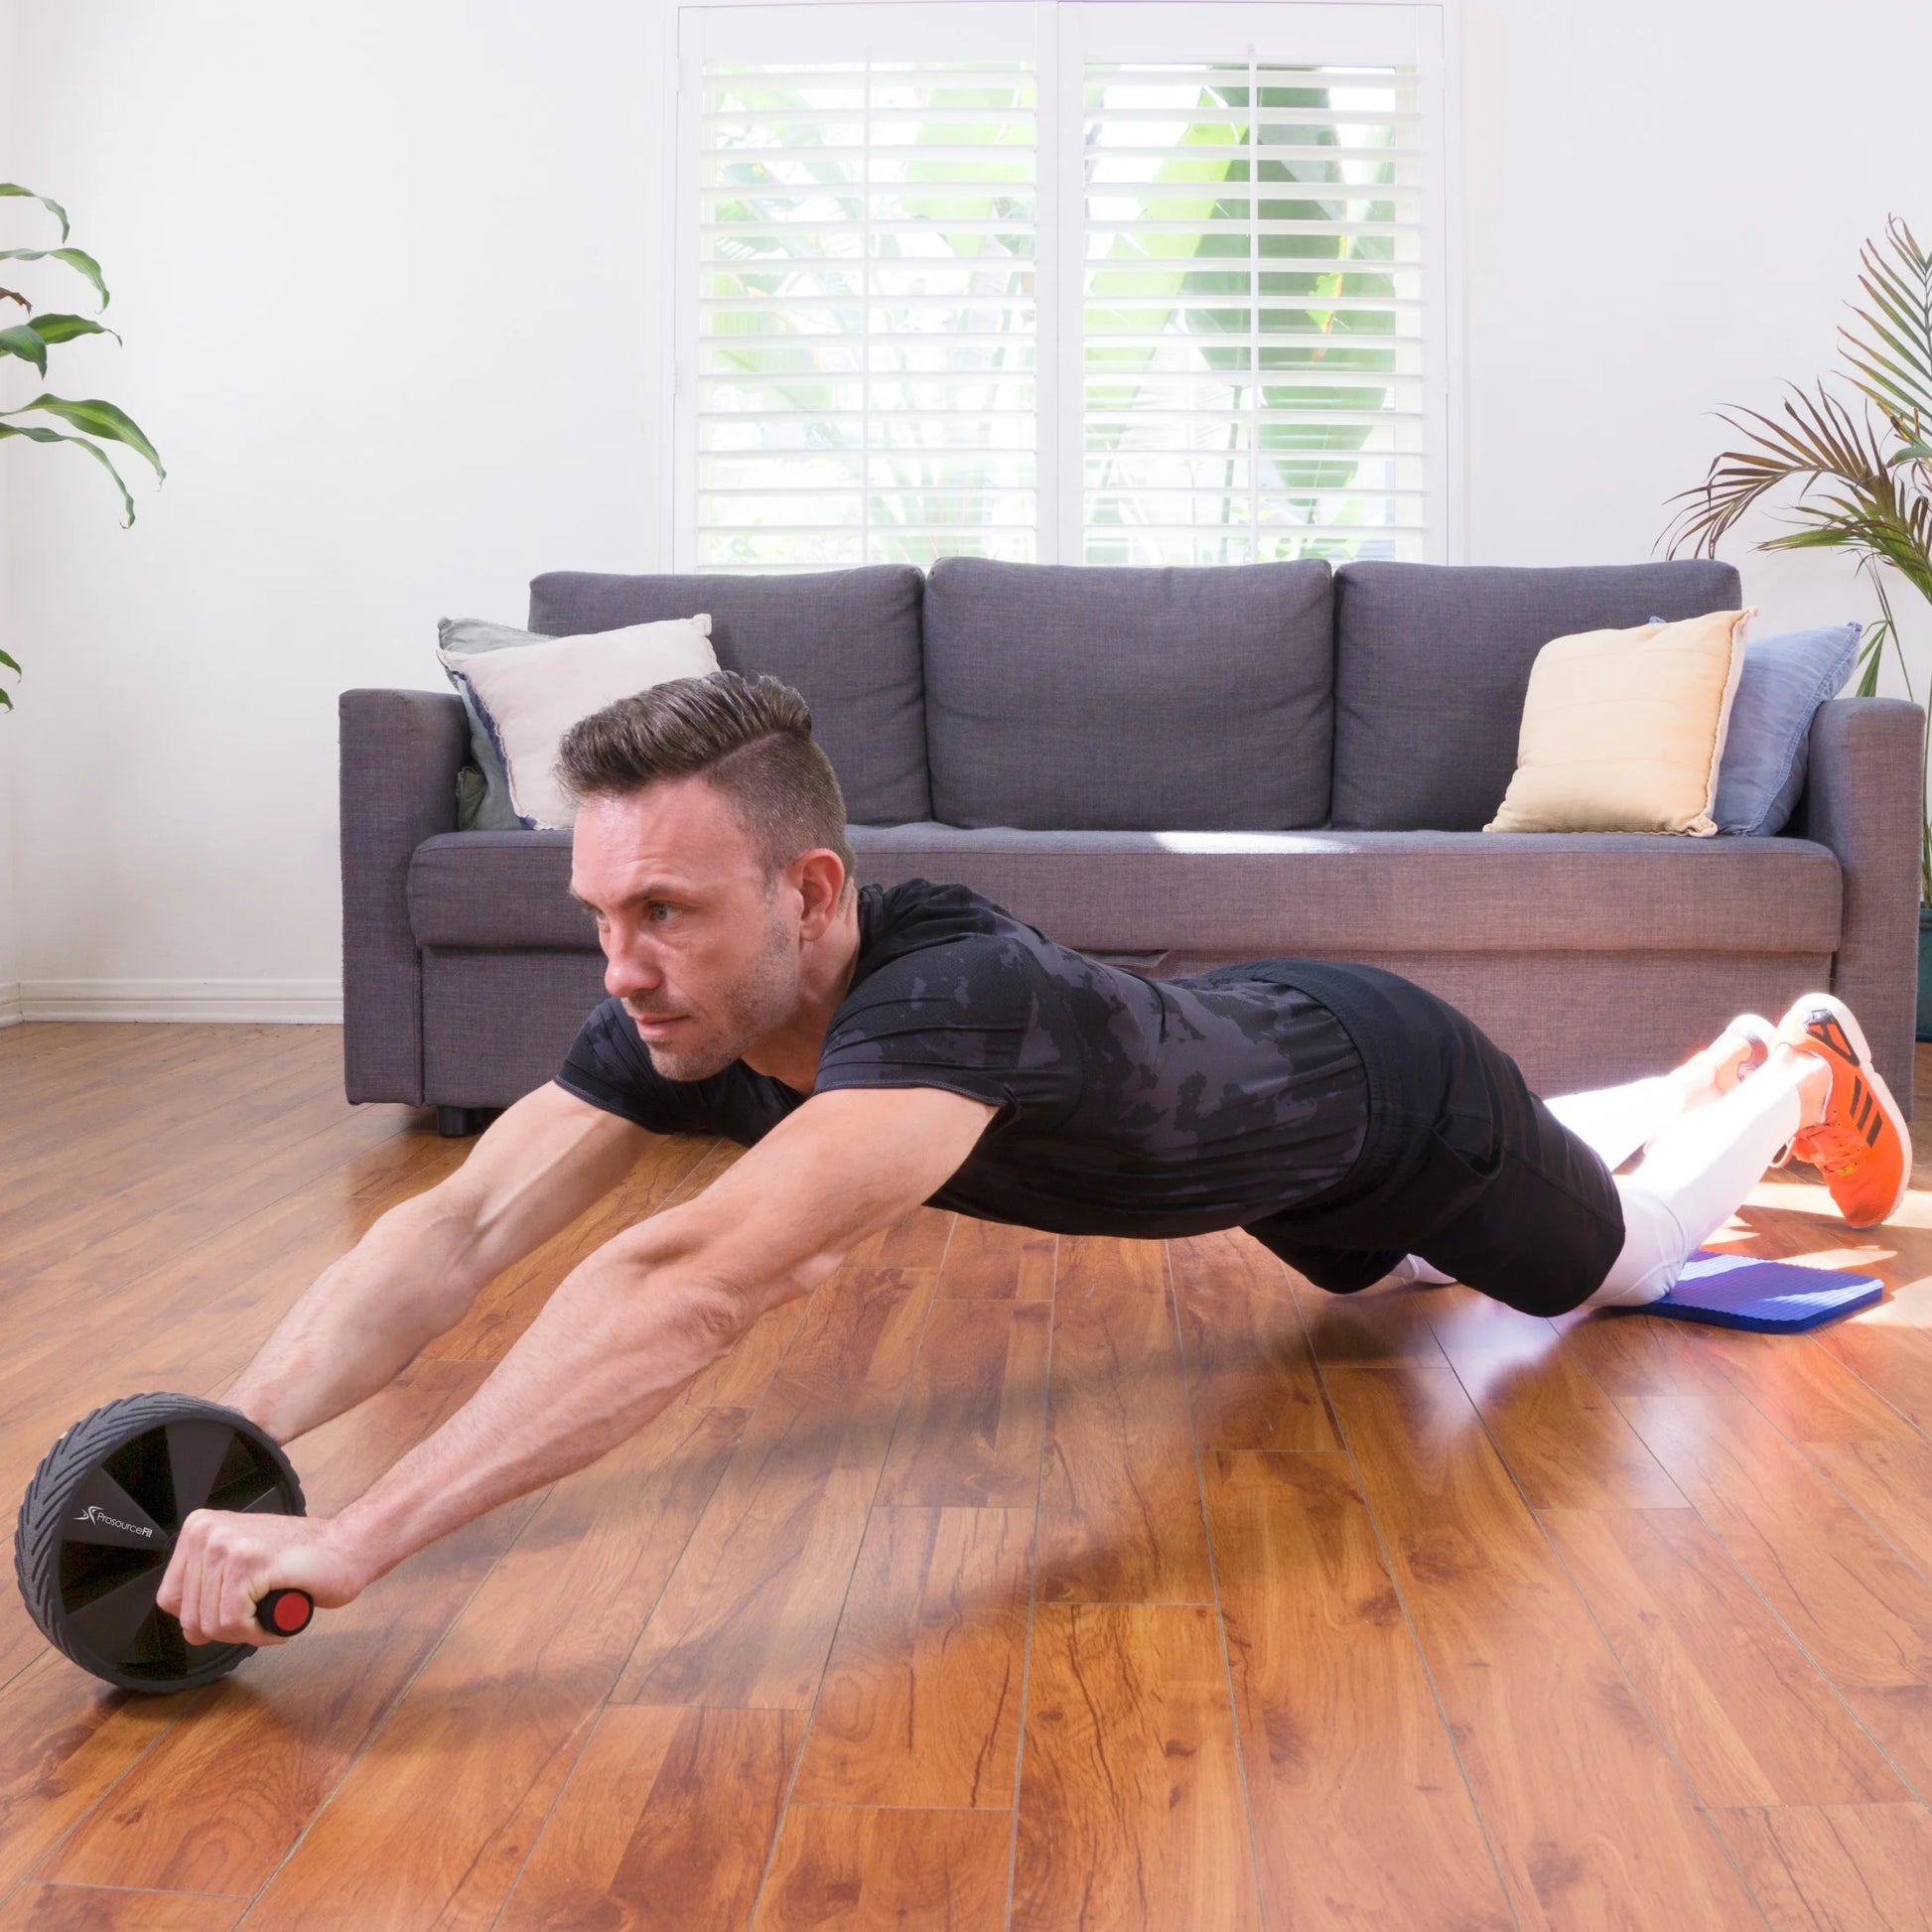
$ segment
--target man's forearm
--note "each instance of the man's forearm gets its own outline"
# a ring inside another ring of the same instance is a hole
[[[390,1382],[426,1343],[458,1320],[472,1296],[472,1285],[461,1271],[462,1231],[454,1218],[440,1209],[430,1192],[391,1208],[352,1248],[317,1278],[220,1400],[247,1415],[278,1443],[286,1443],[355,1405]]]
[[[610,1244],[575,1269],[470,1401],[340,1515],[336,1523],[370,1581],[478,1515],[587,1465],[638,1430],[671,1401],[679,1389],[734,1342],[744,1323],[732,1299],[680,1277],[674,1266],[655,1267],[648,1249],[620,1241]]]

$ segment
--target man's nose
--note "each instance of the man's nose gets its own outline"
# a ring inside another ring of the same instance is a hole
[[[636,937],[614,941],[607,951],[606,990],[610,995],[621,999],[637,997],[652,992],[663,984],[663,975],[648,946]]]

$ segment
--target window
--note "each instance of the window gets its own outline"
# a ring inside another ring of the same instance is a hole
[[[1032,62],[991,56],[974,63],[883,59],[861,48],[841,61],[708,64],[701,80],[694,384],[698,567],[785,567],[927,560],[953,552],[1031,559],[1036,523],[1036,79]]]
[[[1019,560],[1202,564],[1319,556],[1442,556],[1445,398],[1435,9],[1329,4],[978,4],[689,6],[682,15],[683,329],[677,356],[679,566],[759,571],[982,554]]]

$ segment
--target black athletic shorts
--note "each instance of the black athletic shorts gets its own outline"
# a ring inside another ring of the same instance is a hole
[[[1620,1201],[1604,1162],[1529,1091],[1515,1062],[1456,1009],[1400,976],[1364,966],[1322,966],[1293,961],[1293,981],[1334,1012],[1354,1041],[1367,1073],[1367,1134],[1361,1152],[1343,1179],[1312,1203],[1248,1224],[1247,1231],[1313,1284],[1336,1294],[1370,1286],[1411,1252],[1481,1293],[1528,1312],[1547,1315],[1575,1309],[1603,1282],[1625,1238]],[[1244,977],[1267,977],[1270,961],[1239,967]]]

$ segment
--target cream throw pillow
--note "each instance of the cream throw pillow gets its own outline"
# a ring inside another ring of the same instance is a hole
[[[1722,612],[1679,621],[1557,637],[1541,649],[1532,668],[1521,725],[1517,768],[1489,832],[1634,832],[1715,836],[1714,803],[1732,702],[1743,664],[1748,610]]]
[[[710,674],[720,668],[709,640],[710,617],[704,615],[485,651],[456,652],[439,648],[437,655],[452,679],[467,690],[503,761],[512,807],[527,828],[569,828],[576,809],[555,778],[553,768],[561,739],[571,725],[619,699],[677,678]]]

